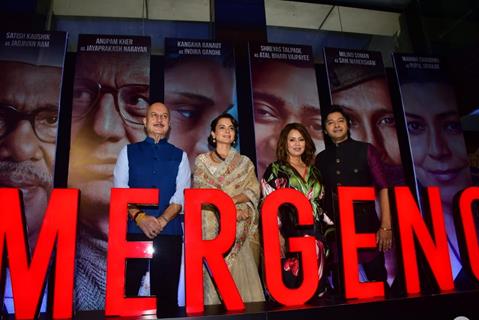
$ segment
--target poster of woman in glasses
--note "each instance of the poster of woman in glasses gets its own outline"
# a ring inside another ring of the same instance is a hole
[[[104,309],[106,257],[109,203],[113,169],[119,152],[124,145],[140,141],[145,137],[142,120],[148,108],[150,63],[150,38],[134,36],[80,35],[76,60],[72,107],[71,141],[69,165],[68,187],[81,189],[81,197],[79,220],[79,234],[77,254],[75,306],[77,310]]]

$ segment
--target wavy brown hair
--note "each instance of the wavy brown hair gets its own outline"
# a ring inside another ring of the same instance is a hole
[[[282,129],[277,145],[276,150],[276,154],[277,160],[287,163],[288,162],[287,143],[287,138],[290,131],[294,129],[298,131],[302,136],[305,140],[305,150],[301,157],[303,161],[306,165],[310,165],[314,158],[316,150],[314,143],[308,131],[305,126],[299,123],[289,123]]]

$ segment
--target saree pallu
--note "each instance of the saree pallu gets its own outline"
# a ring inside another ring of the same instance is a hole
[[[258,223],[259,217],[257,209],[260,194],[259,185],[252,162],[246,157],[231,149],[224,162],[217,163],[212,160],[209,153],[201,154],[196,158],[195,163],[193,188],[209,188],[220,189],[232,197],[242,193],[248,198],[248,202],[236,204],[236,209],[248,212],[248,217],[244,219],[237,218],[235,242],[233,246],[226,256],[225,261],[227,265],[244,302],[264,301],[264,294],[258,270],[259,256],[260,249]],[[215,208],[211,206],[202,207],[202,225],[203,239],[207,240],[214,239],[218,233],[218,216]],[[217,304],[221,303],[207,268],[204,266],[204,304]]]

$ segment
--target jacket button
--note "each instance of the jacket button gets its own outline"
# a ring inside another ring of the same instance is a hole
[[[342,174],[341,173],[340,170],[337,170],[336,173],[338,175]]]
[[[336,163],[340,163],[340,159],[338,157],[336,160]]]

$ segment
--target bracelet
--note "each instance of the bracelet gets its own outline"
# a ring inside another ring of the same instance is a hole
[[[141,221],[142,220],[145,218],[146,214],[143,212],[141,212],[135,219],[136,224],[138,225]]]
[[[169,223],[169,219],[167,218],[163,215],[162,215],[158,218],[162,218],[166,223]]]
[[[380,230],[387,231],[392,231],[392,228],[390,228],[380,227]]]
[[[136,222],[136,218],[137,218],[139,214],[143,212],[142,210],[139,210],[135,212],[131,217],[132,220]]]

